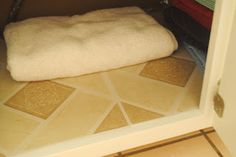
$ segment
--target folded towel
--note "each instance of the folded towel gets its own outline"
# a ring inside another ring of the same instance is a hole
[[[95,11],[82,15],[78,15],[70,17],[42,17],[30,19],[20,22],[8,24],[4,32],[7,47],[8,69],[15,80],[22,81],[33,81],[75,76],[127,66],[144,62],[150,60],[167,56],[177,49],[177,42],[172,33],[161,25],[139,8],[135,7],[128,7],[124,8],[108,9]]]

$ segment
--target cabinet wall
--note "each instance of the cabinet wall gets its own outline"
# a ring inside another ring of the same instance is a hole
[[[97,9],[116,7],[130,6],[133,5],[141,6],[145,7],[152,6],[150,7],[157,6],[158,6],[159,2],[159,0],[23,0],[23,3],[18,16],[18,20],[20,20],[32,17],[43,16],[69,15],[78,14]],[[8,14],[12,4],[13,0],[1,0],[0,5],[0,26],[3,26]]]

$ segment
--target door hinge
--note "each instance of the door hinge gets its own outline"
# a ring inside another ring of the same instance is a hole
[[[223,117],[225,105],[224,103],[224,99],[222,97],[219,93],[220,80],[218,83],[218,86],[216,94],[214,96],[214,109],[217,114],[220,118]]]

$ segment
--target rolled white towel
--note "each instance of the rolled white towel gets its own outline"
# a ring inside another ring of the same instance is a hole
[[[126,7],[124,8],[107,9],[95,11],[82,15],[77,15],[70,17],[65,16],[59,17],[41,17],[29,19],[20,22],[8,24],[4,32],[4,36],[7,44],[8,69],[15,80],[22,81],[32,81],[45,80],[63,77],[70,77],[117,68],[140,63],[170,55],[173,51],[177,49],[177,42],[172,33],[162,26],[138,7]]]

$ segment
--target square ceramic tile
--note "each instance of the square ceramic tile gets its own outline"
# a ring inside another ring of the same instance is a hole
[[[60,84],[48,81],[44,81],[42,82],[34,82],[30,83],[27,85],[14,96],[11,98],[5,103],[6,105],[16,109],[33,115],[44,119],[48,118],[70,95],[73,91],[75,89]]]
[[[232,157],[232,156],[229,151],[226,147],[223,142],[217,134],[218,133],[215,132],[211,133],[207,134],[207,135],[214,144],[219,150],[221,152],[224,157]]]
[[[109,100],[80,92],[76,93],[68,104],[52,121],[48,123],[46,127],[35,137],[29,145],[27,149],[31,149],[39,147],[64,141],[92,134],[96,130],[95,126],[97,126],[99,122],[103,119],[105,115],[111,107],[112,102]]]
[[[150,150],[145,151],[135,154],[131,155],[127,155],[125,156],[132,157],[218,157],[217,153],[214,150],[211,146],[203,136],[199,136],[201,137],[196,137],[191,139],[175,143],[161,147]]]
[[[130,104],[122,103],[123,106],[125,111],[127,114],[132,123],[139,123],[141,122],[150,120],[159,118],[163,116],[163,115],[150,111],[143,109],[142,108],[131,105]]]
[[[0,108],[0,147],[8,151],[12,151],[22,142],[23,142],[26,137],[30,135],[39,124],[39,123],[35,121],[21,116],[11,111],[8,111],[7,108],[1,107]]]
[[[118,105],[116,105],[103,121],[98,128],[97,127],[96,133],[100,132],[114,129],[122,127],[129,125],[128,124],[125,118]]]
[[[93,73],[95,74],[91,74],[75,77],[60,79],[55,80],[64,83],[69,84],[76,87],[78,86],[81,87],[98,92],[104,93],[105,94],[109,94],[109,91],[106,84],[105,83],[101,75],[101,73]]]
[[[183,88],[176,86],[171,85],[139,76],[128,75],[119,73],[109,73],[109,77],[111,80],[113,86],[120,97],[124,102],[133,102],[130,104],[137,104],[142,107],[153,111],[168,112],[171,108],[176,99],[177,96],[182,92]]]
[[[194,62],[182,59],[178,59],[174,57],[169,57],[165,58],[152,61],[146,64],[140,75],[146,77],[156,80],[162,81],[175,85],[183,87],[185,86],[194,69],[195,65],[195,63]]]
[[[188,89],[186,94],[184,98],[180,104],[178,111],[182,112],[187,111],[192,109],[196,109],[199,108],[201,93],[203,78],[203,76],[201,72],[196,68],[193,75],[193,80],[191,80],[191,84],[189,85],[189,89]]]

